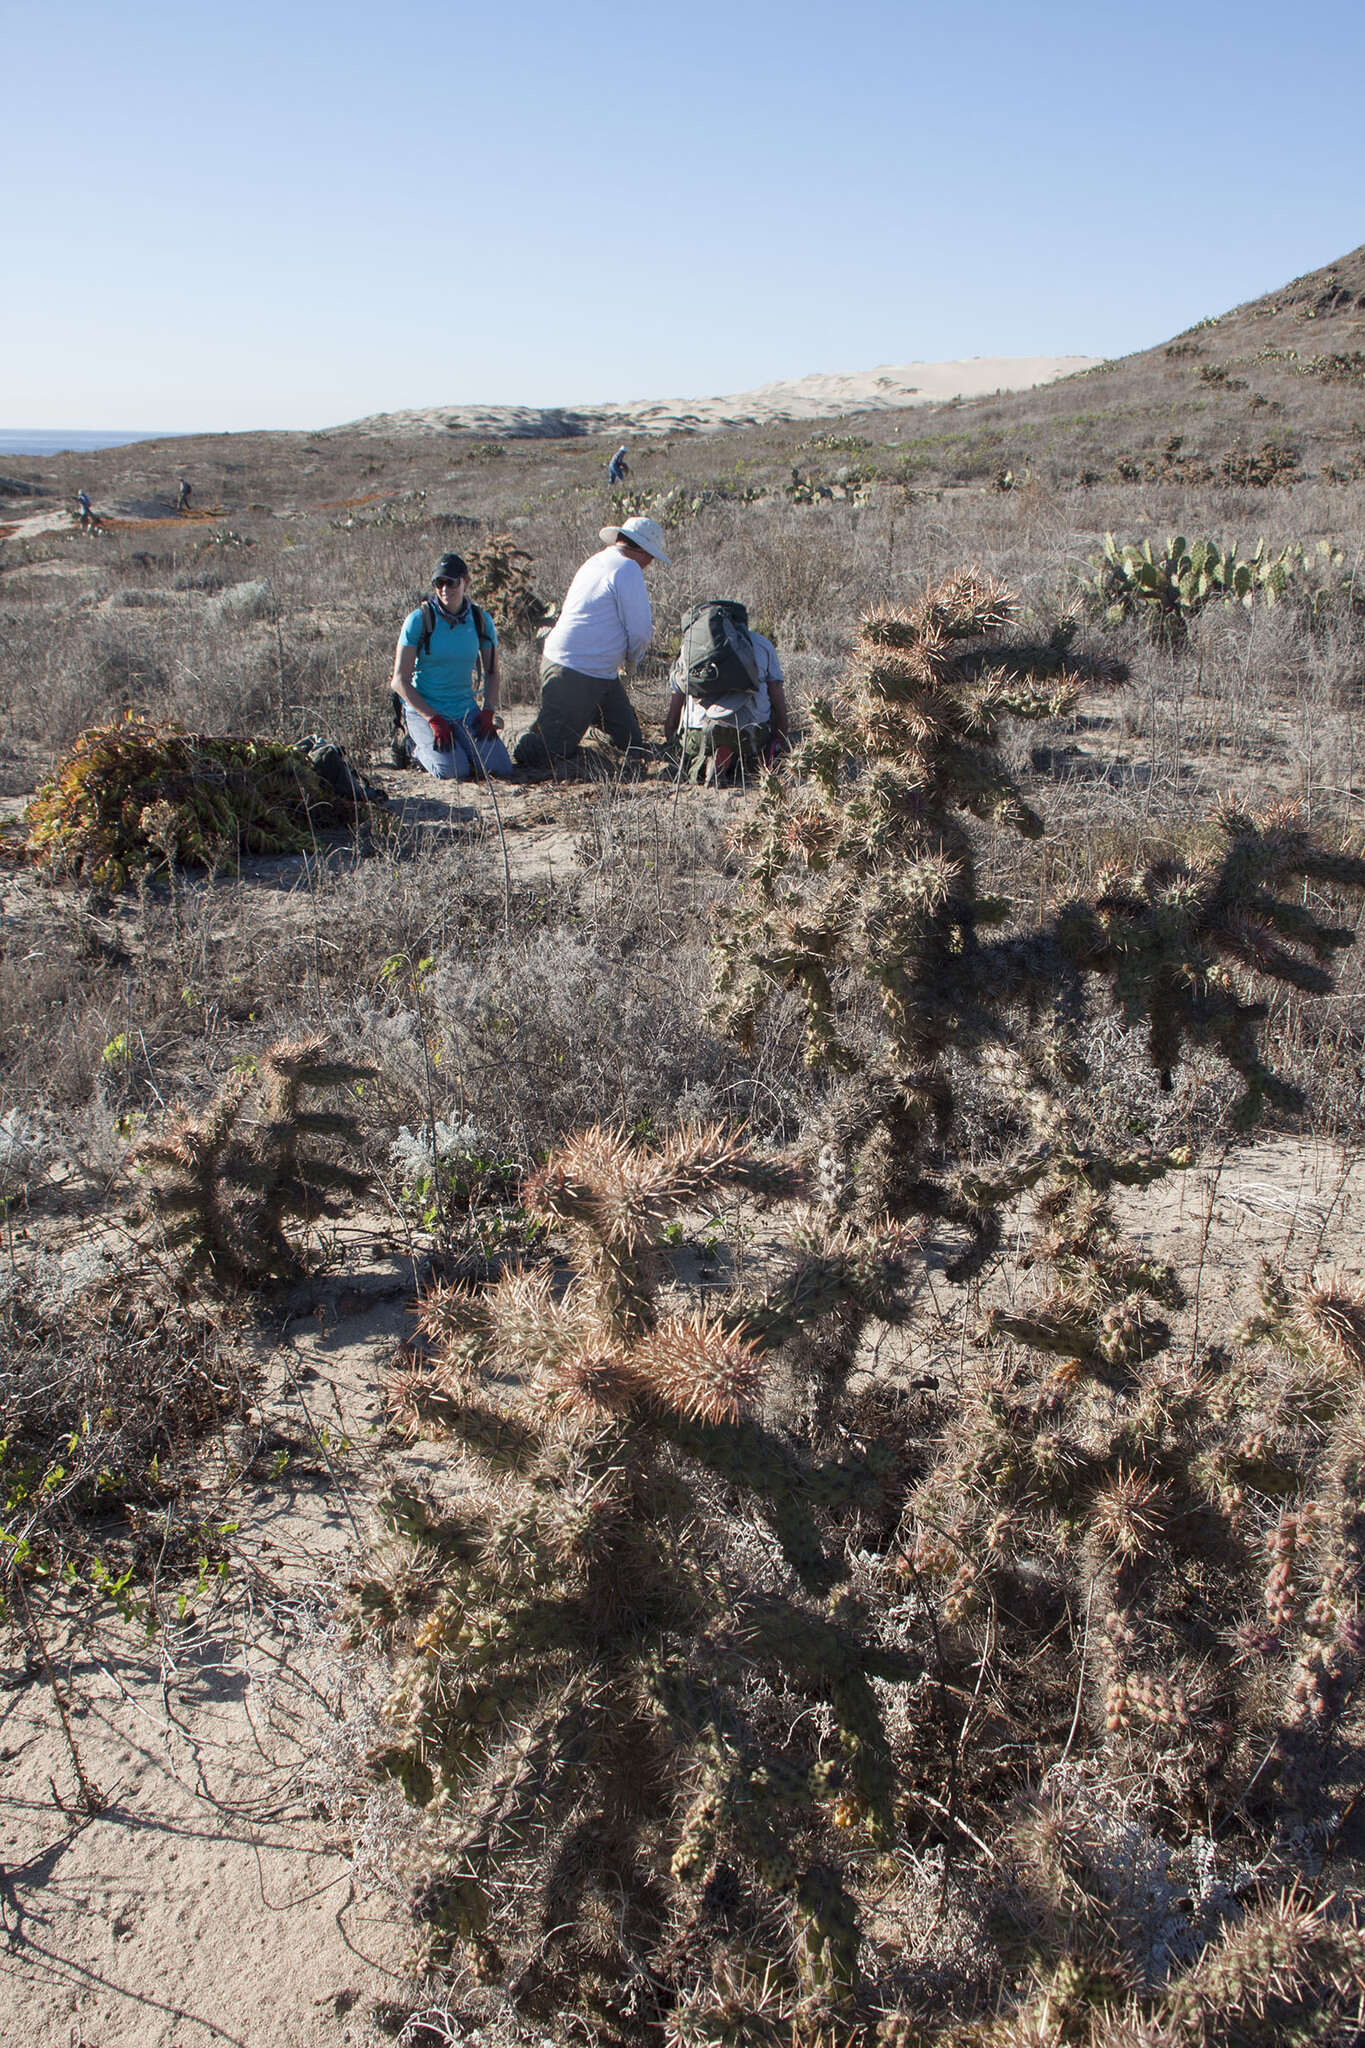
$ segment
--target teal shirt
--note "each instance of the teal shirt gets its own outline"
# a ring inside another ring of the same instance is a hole
[[[453,721],[471,716],[476,711],[475,683],[479,666],[479,639],[471,605],[467,601],[462,622],[451,626],[438,610],[428,653],[418,654],[413,680],[416,689],[434,711]],[[423,625],[420,607],[407,616],[400,637],[400,644],[416,648],[420,647]],[[490,645],[496,646],[496,629],[490,616],[485,612]]]

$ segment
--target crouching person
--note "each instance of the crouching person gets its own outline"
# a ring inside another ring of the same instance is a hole
[[[432,575],[434,595],[407,616],[398,639],[391,688],[401,707],[401,727],[396,731],[395,758],[406,742],[411,754],[429,774],[444,780],[487,776],[512,777],[514,766],[494,726],[499,687],[496,631],[491,617],[468,599],[468,567],[458,554],[443,554]],[[475,698],[476,681],[482,684],[482,705]]]
[[[682,769],[694,783],[753,778],[787,746],[789,725],[783,673],[773,642],[749,627],[746,607],[734,600],[711,600],[691,607],[683,616],[681,649],[670,675],[671,691],[664,729],[670,738],[682,728]]]
[[[544,645],[541,673],[541,699],[537,719],[517,744],[516,763],[533,774],[573,772],[582,739],[590,726],[600,729],[632,766],[648,759],[639,720],[618,670],[640,661],[652,641],[653,619],[644,573],[654,562],[668,564],[661,527],[651,518],[633,517],[619,526],[604,527],[599,534],[605,545],[579,568],[571,582],[558,618]]]

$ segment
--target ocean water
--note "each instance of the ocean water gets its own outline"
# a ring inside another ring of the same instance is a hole
[[[66,430],[6,429],[0,426],[0,455],[50,456],[67,451],[87,451],[173,437],[160,430]]]

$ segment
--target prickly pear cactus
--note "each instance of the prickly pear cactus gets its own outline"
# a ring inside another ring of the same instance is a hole
[[[1185,638],[1190,620],[1210,603],[1236,603],[1250,610],[1257,602],[1272,606],[1293,588],[1321,589],[1314,576],[1340,569],[1345,559],[1330,548],[1315,561],[1297,543],[1271,554],[1261,538],[1250,555],[1241,555],[1236,541],[1223,545],[1208,537],[1188,541],[1178,534],[1159,544],[1150,539],[1122,544],[1110,533],[1079,579],[1080,594],[1093,615],[1112,625],[1134,617],[1143,621],[1155,638],[1177,644]]]

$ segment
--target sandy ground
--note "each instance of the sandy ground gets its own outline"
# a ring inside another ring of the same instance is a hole
[[[940,402],[947,399],[1026,389],[1093,367],[1096,359],[1081,356],[1012,358],[982,357],[950,362],[890,365],[855,374],[818,374],[770,384],[737,395],[554,408],[488,405],[438,406],[385,413],[358,420],[348,428],[388,434],[448,431],[518,436],[548,436],[567,433],[661,434],[682,431],[707,431],[787,420],[815,419]]]
[[[113,505],[96,507],[96,516],[107,522],[148,522],[174,521],[177,527],[208,524],[218,514],[202,511],[180,518],[170,504],[145,500],[122,500]],[[48,532],[79,531],[80,523],[77,513],[65,507],[22,515],[0,522],[0,540],[29,540]],[[34,575],[41,569],[60,571],[64,565],[55,563],[27,564],[19,563],[6,573]],[[88,536],[93,545],[101,538],[98,528]]]
[[[334,1449],[243,1499],[235,1590],[182,1628],[178,1642],[152,1646],[127,1629],[52,1647],[84,1770],[103,1798],[98,1813],[80,1812],[73,1764],[41,1677],[17,1667],[0,1673],[0,1752],[9,1767],[0,1808],[4,1944],[0,1949],[0,2041],[30,2048],[356,2048],[383,2038],[378,2023],[415,1993],[403,1970],[408,1937],[398,1884],[366,1892],[348,1854],[361,1818],[337,1814],[328,1759],[364,1737],[374,1696],[341,1649],[331,1607],[392,1457],[375,1435],[377,1376],[408,1324],[412,1268],[374,1220],[354,1226],[268,1361],[265,1416]],[[1350,1282],[1365,1275],[1365,1165],[1333,1144],[1276,1139],[1170,1180],[1127,1204],[1129,1226],[1182,1264],[1192,1297],[1175,1339],[1182,1345],[1246,1312],[1262,1254],[1295,1272],[1331,1258]],[[957,1352],[957,1307],[939,1279],[926,1298],[916,1350]]]
[[[381,1471],[374,1430],[378,1370],[409,1327],[412,1269],[371,1237],[353,1244],[268,1362],[262,1413],[294,1443],[326,1442],[327,1455],[297,1455],[280,1482],[247,1490],[232,1505],[241,1527],[228,1593],[158,1644],[111,1620],[97,1639],[49,1643],[84,1772],[99,1794],[99,1811],[81,1812],[74,1765],[44,1680],[19,1666],[0,1673],[0,1751],[8,1767],[0,1808],[0,1905],[0,2041],[31,2048],[313,2048],[372,2040],[374,2007],[404,1993],[407,1931],[391,1898],[364,1899],[353,1882],[347,1836],[329,1816],[327,1760],[364,1712],[334,1619],[337,1588],[368,1524],[368,1501]]]
[[[111,1619],[96,1636],[53,1632],[49,1645],[84,1773],[98,1793],[98,1811],[82,1811],[74,1763],[43,1673],[10,1651],[0,1681],[0,2042],[20,2048],[373,2048],[385,2014],[411,2005],[404,1876],[380,1808],[345,1793],[370,1736],[383,1676],[346,1652],[337,1618],[340,1591],[371,1528],[374,1498],[398,1464],[419,1469],[431,1446],[399,1452],[379,1435],[378,1380],[406,1332],[416,1285],[410,1247],[392,1237],[387,1218],[358,1216],[331,1244],[323,1271],[291,1300],[291,1320],[263,1352],[262,1423],[291,1454],[282,1474],[239,1491],[228,1510],[240,1526],[233,1569],[219,1597],[195,1595],[191,1612],[157,1643]],[[1251,1310],[1262,1256],[1294,1274],[1335,1262],[1347,1283],[1365,1284],[1365,1162],[1332,1143],[1277,1137],[1197,1167],[1123,1202],[1126,1225],[1184,1272],[1191,1302],[1175,1330],[1179,1348],[1228,1332]],[[581,868],[594,814],[605,831],[627,805],[658,800],[658,784],[512,788],[490,791],[381,770],[396,825],[409,834],[469,835],[517,882]],[[878,1351],[879,1369],[960,1356],[961,1300],[938,1273],[927,1273],[912,1342],[897,1332]],[[246,864],[285,917],[309,914],[300,861]],[[732,808],[734,796],[682,790],[669,803]],[[15,876],[2,908],[16,918],[31,909]]]
[[[28,514],[3,523],[3,539],[22,540],[34,538],[45,532],[75,530],[79,524],[77,517],[66,508]]]

